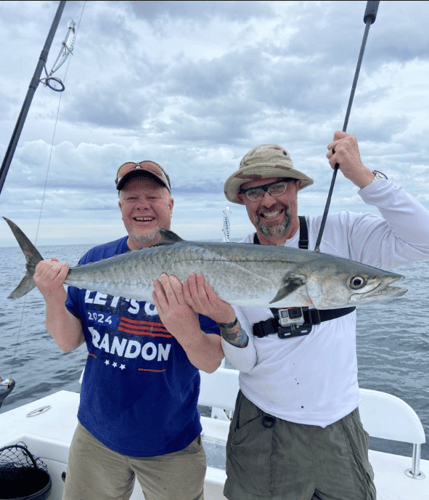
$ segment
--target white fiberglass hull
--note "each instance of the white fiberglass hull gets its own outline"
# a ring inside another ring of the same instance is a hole
[[[48,500],[61,500],[63,488],[63,477],[67,470],[67,462],[70,443],[77,423],[77,413],[79,394],[66,391],[61,391],[31,403],[0,414],[0,448],[23,441],[35,457],[40,457],[47,465],[52,481],[52,489]],[[429,460],[420,460],[421,479],[415,479],[407,476],[404,471],[411,468],[411,457],[399,456],[370,450],[370,459],[374,469],[378,500],[429,500]],[[203,440],[208,457],[209,466],[206,474],[205,491],[205,500],[223,500],[223,484],[225,480],[225,471],[210,465],[222,459],[229,424],[227,420],[222,420],[218,413],[217,418],[203,417]],[[132,500],[145,500],[138,483],[132,496]],[[200,403],[207,406],[206,395],[203,389]],[[30,417],[26,416],[35,410],[51,407],[45,411],[36,411],[36,416]],[[216,374],[206,376],[202,374],[202,385]],[[224,373],[233,371],[221,369]],[[231,395],[231,402],[236,396]]]

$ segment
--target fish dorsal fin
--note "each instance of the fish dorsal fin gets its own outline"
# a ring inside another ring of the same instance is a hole
[[[272,304],[283,299],[305,284],[305,282],[302,278],[298,277],[293,277],[295,278],[290,278],[286,281],[284,286],[279,289],[276,295],[272,301],[269,303]]]
[[[182,238],[172,231],[165,229],[160,229],[161,239],[157,244],[152,246],[158,246],[162,245],[173,244],[179,242],[184,241]]]

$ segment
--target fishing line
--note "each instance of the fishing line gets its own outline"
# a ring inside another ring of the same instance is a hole
[[[37,226],[36,230],[35,243],[35,247],[36,245],[40,227],[43,209],[45,199],[48,180],[53,152],[54,144],[56,133],[60,108],[61,108],[62,92],[60,92],[58,105],[53,134],[51,144],[46,173],[43,191],[41,205],[39,213],[39,217]],[[84,10],[86,4],[86,0],[83,3],[83,4],[77,28],[76,33],[76,40],[78,34]],[[67,64],[63,80],[66,81],[68,71],[71,60],[69,57]]]
[[[58,105],[51,144],[46,173],[39,215],[34,242],[35,246],[37,242],[41,221],[47,186],[52,157],[55,138],[62,97],[62,92],[60,92]],[[26,302],[27,296],[24,296],[23,306],[21,312],[19,323],[16,343],[14,353],[12,357],[12,363],[9,378],[12,378],[15,362],[17,355],[17,351],[19,344],[20,335],[24,318],[24,312],[26,309]],[[86,0],[83,3],[76,31],[76,40],[86,3]],[[69,57],[63,79],[65,83],[68,71],[71,60]]]
[[[380,1],[368,1],[367,4],[363,20],[366,26],[361,46],[350,95],[342,131],[346,132],[357,83],[364,53],[370,26],[375,22],[375,21]],[[339,168],[339,164],[335,163],[334,170],[322,220],[321,225],[315,247],[315,252],[321,252],[319,247],[322,238],[330,205],[336,178]]]

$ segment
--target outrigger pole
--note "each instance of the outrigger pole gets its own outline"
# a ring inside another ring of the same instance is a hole
[[[379,4],[379,1],[368,1],[367,4],[363,20],[366,25],[357,64],[346,113],[345,119],[342,131],[346,132],[357,83],[364,53],[370,26],[375,22]],[[320,251],[319,247],[322,237],[329,209],[337,173],[340,165],[336,162],[334,169],[332,180],[326,204],[315,248],[316,253]]]
[[[48,55],[66,3],[66,1],[60,1],[55,17],[53,21],[38,62],[25,99],[14,130],[7,150],[0,170],[0,194],[2,190],[9,170],[9,168],[12,160],[28,113],[35,92],[40,82],[40,78],[42,71],[46,64]]]

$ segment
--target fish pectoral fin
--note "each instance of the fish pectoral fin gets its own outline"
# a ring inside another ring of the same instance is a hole
[[[298,278],[292,278],[288,279],[283,287],[279,289],[276,295],[272,301],[270,301],[270,304],[272,304],[283,299],[305,284],[305,281],[301,278],[296,277]]]

